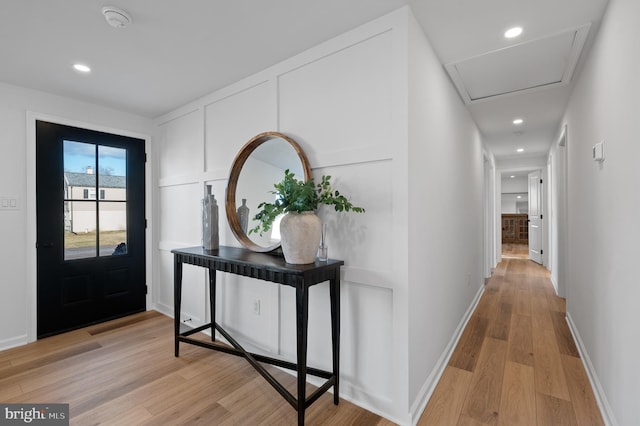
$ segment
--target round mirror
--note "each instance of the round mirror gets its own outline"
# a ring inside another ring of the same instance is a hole
[[[252,251],[261,252],[272,251],[280,246],[279,223],[277,218],[268,234],[248,233],[252,229],[259,225],[253,218],[258,210],[258,205],[263,202],[274,201],[273,186],[284,178],[284,171],[288,169],[295,174],[297,179],[306,181],[311,178],[311,170],[306,156],[299,145],[292,139],[287,136],[277,132],[265,132],[254,137],[243,146],[234,160],[229,177],[226,194],[226,213],[231,230],[241,244]]]

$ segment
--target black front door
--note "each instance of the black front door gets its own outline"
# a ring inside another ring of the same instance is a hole
[[[37,282],[37,334],[39,338],[141,311],[146,309],[145,254],[144,140],[40,121],[36,122]]]

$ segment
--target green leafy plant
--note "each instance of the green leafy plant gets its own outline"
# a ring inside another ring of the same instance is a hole
[[[277,196],[273,203],[267,202],[259,203],[258,208],[259,212],[252,219],[259,222],[255,228],[249,230],[249,234],[268,232],[277,216],[284,213],[295,212],[313,211],[317,209],[319,204],[332,205],[337,212],[346,212],[351,211],[364,214],[365,209],[354,205],[343,195],[332,189],[330,181],[331,176],[322,176],[321,182],[316,185],[313,178],[306,181],[297,180],[294,174],[287,169],[284,178],[281,182],[274,184],[275,190],[269,192]]]

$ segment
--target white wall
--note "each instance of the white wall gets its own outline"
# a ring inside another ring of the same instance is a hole
[[[322,207],[318,213],[328,225],[329,256],[345,260],[342,279],[341,396],[397,422],[407,424],[416,420],[439,374],[454,337],[483,282],[483,160],[480,135],[408,8],[403,8],[157,119],[159,138],[159,246],[156,255],[160,285],[159,307],[168,313],[172,313],[172,248],[199,244],[199,201],[205,181],[212,183],[220,201],[223,197],[229,168],[238,149],[255,134],[270,130],[282,131],[297,140],[309,157],[314,176],[331,175],[336,186],[368,211],[364,214],[338,214]],[[253,348],[295,358],[294,295],[293,290],[233,276],[219,275],[219,320]],[[324,283],[311,289],[309,355],[311,365],[330,368],[328,287]],[[182,317],[204,322],[207,315],[204,273],[189,267],[185,272],[185,291]],[[237,245],[221,212],[221,244]],[[261,299],[261,316],[252,314],[253,300]]]
[[[406,328],[406,321],[395,321],[398,315],[406,317],[406,256],[403,263],[395,261],[394,252],[400,256],[407,251],[406,197],[407,179],[394,173],[406,171],[406,121],[399,118],[407,108],[406,93],[397,93],[392,89],[406,85],[406,27],[408,8],[384,17],[196,101],[157,120],[160,145],[157,158],[159,166],[159,243],[157,253],[160,309],[172,314],[172,248],[200,245],[199,204],[204,183],[210,183],[222,207],[228,172],[237,152],[252,136],[265,131],[280,131],[294,138],[307,153],[316,179],[325,174],[331,175],[334,186],[350,196],[353,202],[366,208],[366,214],[339,214],[322,208],[318,213],[327,224],[330,257],[345,260],[342,279],[341,397],[346,397],[365,407],[399,421],[407,419]],[[243,343],[254,349],[295,359],[295,295],[293,289],[235,276],[219,273],[218,318]],[[328,369],[331,365],[328,284],[323,283],[312,287],[310,297],[309,364]],[[185,268],[182,319],[191,318],[196,324],[207,320],[205,273],[197,268]],[[221,245],[237,245],[220,208]],[[261,299],[260,316],[253,314],[254,299]]]
[[[545,155],[539,156],[513,158],[497,159],[496,164],[497,169],[504,171],[522,171],[531,170],[531,171],[544,168],[547,164],[547,159]]]
[[[516,199],[515,195],[511,194],[502,194],[501,199],[501,213],[506,214],[513,214],[517,213],[516,206]]]
[[[509,173],[503,173],[502,178],[502,186],[501,184],[502,193],[528,193],[528,176],[516,176],[511,179]]]
[[[528,193],[503,193],[501,197],[501,207],[502,205],[501,213],[506,214],[528,214]]]
[[[42,114],[78,123],[86,123],[102,128],[119,129],[123,131],[149,135],[152,129],[150,120],[137,116],[37,91],[0,83],[0,169],[0,197],[17,198],[19,209],[14,211],[0,211],[0,233],[2,240],[0,247],[0,269],[3,273],[0,283],[0,349],[23,344],[35,337],[35,279],[36,275],[35,228],[35,153],[33,140],[29,140],[29,132],[36,132],[28,127],[28,112]]]
[[[501,187],[502,192],[501,197],[501,212],[505,214],[528,213],[528,178],[526,175],[522,176],[516,176],[513,178],[509,177],[512,176],[508,172],[502,174]]]
[[[407,223],[409,234],[409,400],[414,421],[418,418],[446,363],[446,355],[452,348],[452,336],[456,336],[465,314],[484,284],[483,265],[484,254],[483,233],[484,158],[480,134],[416,21],[411,16],[409,43],[409,151],[408,185],[409,211]]]
[[[564,121],[567,125],[569,226],[567,285],[567,311],[590,371],[597,384],[601,401],[611,424],[640,425],[638,398],[640,394],[640,369],[637,362],[640,349],[640,322],[637,315],[640,292],[638,281],[638,257],[640,194],[638,190],[640,149],[640,122],[638,115],[640,108],[640,57],[638,53],[640,2],[633,0],[611,0],[595,43],[576,84],[569,103]],[[591,159],[591,146],[604,140],[606,160],[601,165]]]

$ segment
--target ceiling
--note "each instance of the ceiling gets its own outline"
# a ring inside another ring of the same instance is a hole
[[[0,27],[0,81],[100,104],[152,118],[159,116],[192,100],[244,78],[344,32],[407,4],[411,7],[483,135],[486,146],[500,159],[545,155],[554,136],[570,93],[574,63],[578,72],[585,52],[580,56],[581,40],[587,50],[591,44],[608,0],[325,0],[318,2],[303,0],[192,0],[185,2],[170,0],[15,0],[2,5],[3,23]],[[106,4],[124,8],[132,16],[132,25],[120,29],[109,26],[100,12]],[[504,30],[517,25],[524,28],[522,35],[511,41],[503,37]],[[70,67],[74,62],[83,62],[93,67],[90,74],[82,76]],[[589,29],[582,41],[574,30],[585,26]],[[511,121],[521,117],[525,122],[516,128]],[[516,153],[515,148],[523,148],[524,152]]]

